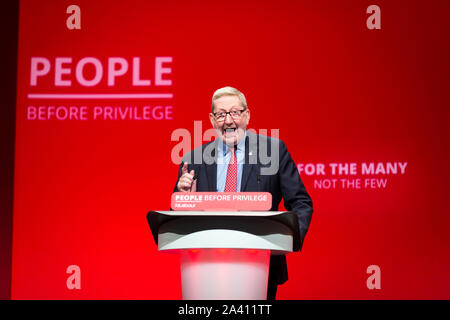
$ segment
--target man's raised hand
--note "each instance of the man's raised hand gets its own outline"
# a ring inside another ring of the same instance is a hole
[[[193,170],[192,169],[189,173],[188,170],[188,164],[184,162],[182,169],[182,174],[178,182],[177,187],[178,191],[183,192],[196,192],[196,186],[197,182],[194,178],[195,171]]]

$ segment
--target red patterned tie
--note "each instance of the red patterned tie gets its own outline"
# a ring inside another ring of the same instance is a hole
[[[228,166],[227,173],[225,189],[224,191],[227,192],[236,192],[237,186],[237,164],[235,152],[235,148],[234,148],[230,150],[231,152],[231,158]]]

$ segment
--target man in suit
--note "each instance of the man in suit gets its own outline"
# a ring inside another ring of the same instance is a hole
[[[272,196],[272,204],[271,211],[277,211],[282,198],[285,208],[297,214],[300,228],[300,250],[308,229],[313,211],[312,202],[301,180],[296,166],[289,153],[285,144],[279,139],[258,135],[247,130],[247,126],[250,119],[250,112],[244,95],[235,88],[223,87],[213,94],[211,112],[209,116],[212,125],[217,132],[218,138],[195,149],[184,156],[179,169],[178,179],[174,191],[185,192],[207,191],[220,192],[270,192]],[[275,300],[277,286],[287,281],[288,277],[286,259],[285,255],[271,256],[270,263],[267,299]]]

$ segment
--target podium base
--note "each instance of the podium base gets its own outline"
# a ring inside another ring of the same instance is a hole
[[[188,249],[180,250],[182,290],[182,296],[184,300],[265,300],[267,297],[267,289],[270,258],[270,250],[248,249],[230,249]]]

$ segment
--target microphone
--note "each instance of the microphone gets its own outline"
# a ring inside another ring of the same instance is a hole
[[[194,181],[198,179],[198,172],[197,171],[193,171],[196,172],[194,174],[193,181],[191,185],[190,192],[192,190],[192,186],[194,182]]]

